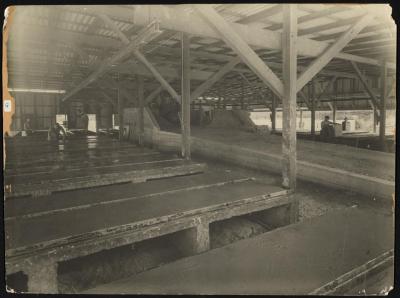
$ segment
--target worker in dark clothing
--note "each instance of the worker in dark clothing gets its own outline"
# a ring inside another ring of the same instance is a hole
[[[56,123],[55,128],[56,134],[58,139],[62,138],[63,140],[64,141],[65,141],[66,133],[65,129],[58,123]]]
[[[62,139],[64,142],[66,137],[66,132],[64,128],[58,123],[57,122],[54,126],[49,129],[48,135],[48,139],[51,140],[57,140]]]
[[[30,121],[30,118],[27,118],[25,121],[24,126],[24,130],[29,137],[30,134],[31,136],[33,132]]]
[[[345,131],[346,129],[346,124],[348,119],[349,118],[345,117],[343,122],[342,123],[342,131]]]
[[[86,115],[82,110],[80,116],[81,117],[83,124],[83,128],[86,134],[88,132],[88,128],[89,120],[87,113]]]
[[[324,121],[321,122],[321,126],[320,137],[322,141],[327,141],[331,138],[332,138],[334,134],[333,124],[330,120],[329,122],[329,116],[325,116],[325,117]]]

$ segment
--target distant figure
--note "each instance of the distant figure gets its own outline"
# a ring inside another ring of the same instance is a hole
[[[346,129],[346,124],[348,119],[349,118],[345,117],[343,122],[342,123],[342,131],[345,131]]]
[[[80,117],[82,118],[83,126],[83,128],[86,134],[88,132],[88,128],[89,120],[87,113],[86,115],[82,110],[80,113]]]
[[[57,140],[62,139],[64,142],[66,137],[66,132],[64,128],[58,123],[56,123],[52,128],[51,126],[48,132],[48,139],[51,140]]]
[[[24,130],[28,136],[32,134],[33,132],[31,125],[30,118],[27,118],[25,121],[24,126]]]
[[[334,133],[333,126],[333,122],[329,121],[329,116],[325,116],[325,117],[324,121],[321,122],[321,126],[320,137],[322,141],[326,141],[333,137]]]

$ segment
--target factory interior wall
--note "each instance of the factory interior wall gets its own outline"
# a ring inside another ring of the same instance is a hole
[[[59,105],[59,94],[26,92],[15,92],[13,95],[16,107],[15,112],[12,118],[11,131],[19,131],[23,129],[23,125],[26,119],[30,117],[33,130],[45,130],[49,128],[57,113]]]

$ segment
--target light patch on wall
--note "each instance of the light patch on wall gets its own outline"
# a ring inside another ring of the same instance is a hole
[[[42,89],[32,89],[14,88],[8,88],[8,91],[11,92],[23,92],[40,93],[51,93],[62,94],[66,92],[65,90],[60,90]]]

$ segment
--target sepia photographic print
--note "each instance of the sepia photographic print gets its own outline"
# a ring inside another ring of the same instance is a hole
[[[396,24],[391,4],[322,3],[276,4],[271,3],[186,4],[55,5],[10,5],[4,10],[2,71],[3,83],[3,132],[5,293],[76,294],[350,295],[388,295],[394,287],[394,235],[396,123]]]

